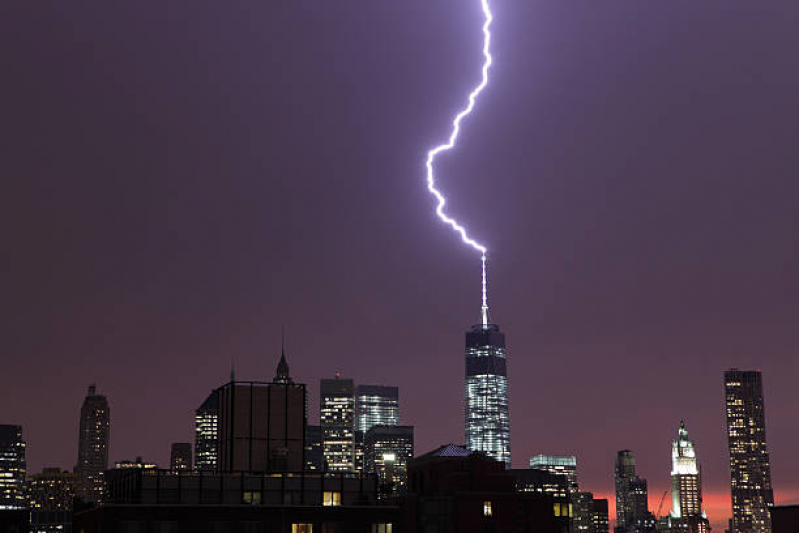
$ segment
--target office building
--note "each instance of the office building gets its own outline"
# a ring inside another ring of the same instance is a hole
[[[414,432],[412,426],[400,426],[374,425],[367,431],[364,439],[365,461],[365,472],[377,474],[383,492],[387,494],[396,494],[404,491],[407,481],[407,464],[414,456]]]
[[[323,457],[326,470],[332,472],[355,472],[356,450],[354,423],[354,385],[352,379],[342,379],[337,372],[335,379],[322,379],[320,386],[320,423],[322,431],[322,437]]]
[[[617,518],[615,530],[619,532],[632,531],[643,533],[654,531],[656,520],[648,508],[648,490],[647,481],[637,475],[634,454],[629,450],[622,450],[618,452],[615,464],[615,487],[617,510]]]
[[[569,493],[576,493],[578,489],[576,456],[565,456],[543,455],[539,454],[530,458],[528,466],[532,469],[544,470],[553,474],[565,477]]]
[[[129,459],[116,461],[114,464],[114,469],[118,470],[121,469],[140,469],[145,470],[158,469],[157,463],[152,462],[144,460],[141,456],[137,456],[134,461]]]
[[[371,385],[358,385],[355,390],[355,409],[356,413],[355,424],[355,430],[361,432],[365,435],[370,428],[375,425],[395,426],[399,424],[399,398],[398,387]]]
[[[26,508],[25,493],[26,455],[26,445],[23,439],[21,425],[0,425],[0,510],[17,510]]]
[[[678,438],[672,443],[672,469],[671,473],[672,491],[672,509],[668,519],[672,531],[684,531],[688,533],[709,533],[709,523],[702,510],[701,482],[697,456],[694,444],[688,437],[688,433],[682,421],[678,431]]]
[[[218,391],[214,389],[195,412],[195,466],[198,472],[212,472],[216,471],[218,459],[218,447],[219,429],[218,425],[219,411],[219,400]]]
[[[171,447],[170,460],[170,470],[174,472],[192,470],[192,451],[190,443],[186,442],[187,443],[173,443]]]
[[[504,464],[509,469],[511,464],[508,389],[506,365],[505,335],[496,324],[478,324],[465,334],[465,360],[466,364],[465,395],[466,399],[465,420],[465,433],[466,447],[470,450],[483,452]]]
[[[593,499],[592,506],[593,506],[592,521],[592,533],[609,533],[609,524],[608,499]]]
[[[75,494],[75,473],[63,471],[59,468],[44,468],[42,472],[31,476],[27,484],[28,494],[28,504],[30,511],[31,533],[70,533],[72,529],[72,517],[73,501]]]
[[[760,371],[743,371],[736,369],[725,371],[726,424],[727,428],[731,483],[731,491],[733,518],[733,533],[771,533],[771,528],[769,508],[773,505],[774,499],[771,478],[769,454],[767,450],[762,376]]]
[[[76,494],[85,501],[90,503],[102,501],[105,489],[103,473],[108,467],[108,460],[110,436],[110,407],[106,396],[97,394],[95,385],[91,385],[85,398],[81,409],[79,426],[78,459],[75,470],[76,474]]]
[[[322,449],[322,435],[321,426],[315,425],[309,425],[306,427],[305,448],[305,466],[306,471],[320,471],[324,470],[324,465]]]
[[[770,507],[770,513],[772,533],[794,533],[799,532],[799,505],[783,505],[779,506],[774,506]]]
[[[306,416],[306,390],[304,384],[295,384],[288,374],[288,366],[283,353],[278,364],[275,377],[271,383],[244,381],[233,381],[217,389],[219,404],[218,427],[219,433],[217,470],[221,472],[301,472],[306,468],[304,459]]]
[[[577,492],[572,496],[573,506],[573,510],[572,533],[608,533],[609,529],[608,508],[608,501],[605,499],[594,499],[592,492]]]

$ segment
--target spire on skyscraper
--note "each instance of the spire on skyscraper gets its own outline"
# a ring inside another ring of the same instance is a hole
[[[283,330],[281,342],[281,356],[276,370],[276,374],[273,380],[274,383],[294,383],[289,373],[289,367],[285,355],[285,335]]]

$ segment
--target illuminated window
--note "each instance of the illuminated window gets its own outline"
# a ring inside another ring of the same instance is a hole
[[[292,526],[292,533],[313,533],[313,525],[306,523],[293,523]]]
[[[483,504],[483,512],[484,516],[489,517],[493,516],[492,505],[491,501],[484,501]]]
[[[379,523],[377,524],[372,524],[371,533],[393,533],[393,523]]]
[[[337,492],[325,491],[323,494],[323,506],[341,506],[341,493]]]
[[[248,504],[257,505],[261,504],[262,496],[260,491],[245,491],[243,494],[243,503]]]

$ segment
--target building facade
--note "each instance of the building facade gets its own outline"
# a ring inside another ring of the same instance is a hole
[[[101,502],[105,491],[103,473],[108,467],[108,458],[110,438],[110,407],[106,396],[97,394],[95,385],[91,385],[85,398],[81,409],[79,426],[78,459],[75,470],[76,474],[76,494],[86,502]]]
[[[198,471],[205,472],[212,472],[216,471],[218,459],[219,415],[219,401],[218,392],[214,390],[195,412],[195,466]]]
[[[73,501],[75,494],[75,473],[63,471],[59,468],[44,468],[42,472],[31,476],[28,482],[28,505],[30,512],[31,531],[35,533],[70,533],[72,529],[72,519]]]
[[[540,454],[530,458],[528,466],[532,469],[544,470],[553,474],[562,476],[565,478],[569,493],[576,493],[578,489],[577,472],[577,461],[575,456],[564,456],[544,455]]]
[[[707,533],[709,529],[708,521],[702,510],[702,499],[700,475],[697,456],[694,444],[688,437],[688,433],[682,421],[678,431],[678,438],[672,443],[672,468],[671,472],[672,494],[672,510],[669,517],[671,524],[672,530],[683,530],[689,533]]]
[[[322,447],[325,470],[332,472],[355,472],[356,455],[355,450],[355,412],[354,385],[352,379],[342,379],[338,373],[335,379],[322,379],[320,386],[320,424],[322,432]]]
[[[511,467],[508,386],[506,360],[505,336],[496,324],[477,324],[465,336],[465,361],[466,365],[465,394],[466,399],[465,418],[465,433],[466,447],[470,450],[483,452],[506,465],[506,469]]]
[[[26,508],[25,489],[26,461],[26,445],[23,439],[21,425],[0,425],[0,510],[17,510]]]
[[[407,484],[407,465],[414,455],[414,433],[413,426],[402,426],[374,425],[367,431],[364,440],[365,472],[377,474],[381,487],[382,492],[388,494],[396,494],[404,491]]]
[[[399,425],[399,398],[398,387],[374,385],[358,385],[355,390],[355,409],[356,413],[355,424],[355,430],[365,434],[374,425],[394,426]]]
[[[320,471],[324,469],[323,455],[322,450],[322,432],[320,425],[306,425],[305,453],[305,471]]]
[[[171,445],[170,458],[170,470],[174,472],[181,471],[192,470],[192,448],[190,443],[174,443]]]
[[[743,371],[736,369],[725,371],[726,420],[730,466],[733,519],[733,533],[771,533],[771,523],[769,509],[774,504],[769,455],[766,443],[765,419],[762,376],[760,371]]]

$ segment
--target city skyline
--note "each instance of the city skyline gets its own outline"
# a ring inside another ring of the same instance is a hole
[[[9,188],[0,199],[0,240],[5,246],[0,355],[8,382],[0,391],[1,423],[23,425],[30,473],[74,467],[79,404],[91,382],[108,398],[113,410],[110,462],[141,456],[167,466],[170,443],[192,441],[195,409],[226,380],[232,362],[243,380],[272,380],[283,323],[293,379],[308,386],[309,417],[316,417],[319,379],[339,372],[358,383],[391,384],[402,391],[401,423],[415,426],[415,449],[422,453],[448,442],[463,443],[463,329],[480,320],[477,261],[435,219],[423,185],[422,158],[475,76],[481,14],[453,0],[410,2],[353,9],[246,6],[153,9],[5,6],[2,56],[12,82],[0,88],[7,105],[0,134],[8,153]],[[729,368],[760,369],[763,375],[773,487],[777,503],[799,502],[799,459],[792,452],[799,435],[795,426],[799,301],[796,207],[799,167],[795,154],[799,73],[791,67],[799,39],[791,22],[799,7],[785,0],[740,7],[715,0],[703,4],[569,5],[543,2],[496,5],[493,78],[456,151],[437,162],[453,213],[491,247],[491,312],[508,337],[511,447],[516,468],[536,453],[577,456],[582,489],[613,503],[613,461],[618,450],[632,449],[654,510],[670,482],[669,453],[676,422],[683,418],[701,454],[704,506],[715,528],[731,514],[722,373]]]

